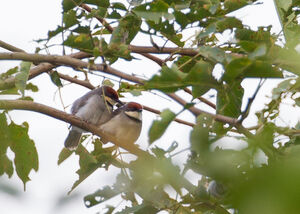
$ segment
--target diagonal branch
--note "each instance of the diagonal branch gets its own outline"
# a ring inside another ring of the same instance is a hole
[[[0,59],[23,60],[43,62],[47,61],[53,63],[57,65],[60,64],[72,67],[78,67],[101,71],[105,73],[120,77],[126,80],[140,84],[143,84],[144,80],[140,78],[124,73],[105,64],[98,64],[90,65],[89,63],[67,56],[48,55],[34,54],[20,53],[17,52],[13,53],[0,53]],[[192,112],[196,116],[203,113],[210,116],[216,120],[222,122],[230,124],[235,125],[237,121],[235,118],[232,118],[221,115],[217,115],[209,113],[194,107],[190,107],[188,110]],[[184,99],[173,93],[166,94],[184,107],[187,103]],[[52,68],[56,66],[52,65],[53,67],[49,68],[49,70],[54,69]],[[0,83],[0,90],[1,88],[1,81]],[[52,64],[46,64],[48,66]]]
[[[29,101],[21,100],[0,100],[0,109],[4,109],[8,110],[12,109],[27,110],[41,113],[52,117],[66,122],[83,129],[92,133],[96,135],[104,137],[108,139],[116,145],[124,149],[137,156],[142,157],[149,160],[153,160],[154,157],[147,152],[139,148],[135,145],[126,145],[123,143],[121,143],[111,135],[108,135],[97,128],[97,126],[87,123],[79,118],[73,115],[68,114],[62,111],[49,107],[45,105]],[[181,177],[180,181],[184,188],[191,192],[195,191],[195,186],[186,179]]]
[[[32,111],[44,114],[49,116],[66,122],[83,129],[92,133],[98,136],[101,136],[111,140],[112,141],[118,146],[119,146],[125,149],[131,153],[136,155],[139,156],[147,154],[148,156],[148,153],[142,150],[135,146],[125,145],[121,144],[112,136],[102,132],[103,131],[99,130],[97,126],[88,123],[75,116],[45,105],[37,103],[31,101],[21,100],[0,100],[0,109],[13,110],[17,109],[20,110],[25,110]]]
[[[45,72],[47,72],[53,69],[54,68],[60,66],[58,65],[51,64],[47,62],[48,63],[42,63],[36,66],[30,70],[28,79],[30,80],[31,79]],[[0,90],[12,88],[15,86],[15,78],[13,77],[6,79],[3,81],[0,80]],[[89,57],[90,55],[84,52],[79,52],[72,54],[65,56],[66,57],[70,57],[78,59],[81,59]],[[10,53],[13,54],[28,54],[26,53]],[[17,58],[13,60],[23,60]],[[34,60],[30,60],[28,61],[32,61]]]
[[[90,89],[92,90],[96,88],[93,85],[86,81],[77,79],[64,74],[58,73],[59,77],[70,82],[77,84]],[[158,110],[147,106],[143,105],[143,109],[150,112],[157,114],[161,114],[161,111]],[[175,121],[182,124],[193,127],[196,124],[188,122],[177,118],[175,118],[174,121]]]

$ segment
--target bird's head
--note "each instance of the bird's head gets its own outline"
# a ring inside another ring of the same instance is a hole
[[[142,112],[143,106],[138,103],[134,102],[130,102],[123,106],[124,110],[124,113],[129,117],[136,120],[141,121],[142,121]]]
[[[117,103],[121,104],[122,105],[123,105],[122,101],[119,100],[119,98],[118,94],[112,87],[108,86],[102,86],[101,88],[102,94],[105,96],[103,96],[107,103],[108,103],[112,106],[116,104]]]

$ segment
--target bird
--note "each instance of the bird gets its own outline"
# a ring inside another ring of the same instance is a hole
[[[102,86],[102,87],[92,90],[76,100],[73,104],[71,110],[71,114],[75,115],[85,121],[94,125],[100,125],[108,121],[113,115],[113,106],[117,103],[123,104],[119,99],[119,97],[117,93],[112,87],[108,86]],[[64,143],[65,147],[70,150],[75,150],[79,143],[83,130],[73,125]]]
[[[101,140],[104,144],[108,142],[117,143],[120,145],[131,145],[135,143],[139,136],[141,132],[142,126],[142,111],[143,107],[139,103],[133,102],[129,102],[115,110],[111,119],[101,125],[100,125],[99,129],[107,136],[113,136],[109,139],[107,138],[101,137]]]

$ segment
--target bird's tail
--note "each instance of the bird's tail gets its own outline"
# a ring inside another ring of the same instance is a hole
[[[70,150],[75,150],[77,147],[79,143],[81,136],[81,132],[79,132],[75,130],[71,130],[65,141],[64,146]]]

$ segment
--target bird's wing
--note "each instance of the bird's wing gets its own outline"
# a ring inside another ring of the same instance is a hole
[[[87,102],[90,97],[95,94],[99,94],[100,95],[99,89],[95,89],[95,90],[90,91],[83,96],[77,99],[73,104],[71,109],[71,113],[75,115],[78,111],[79,109],[85,105],[86,105]]]

